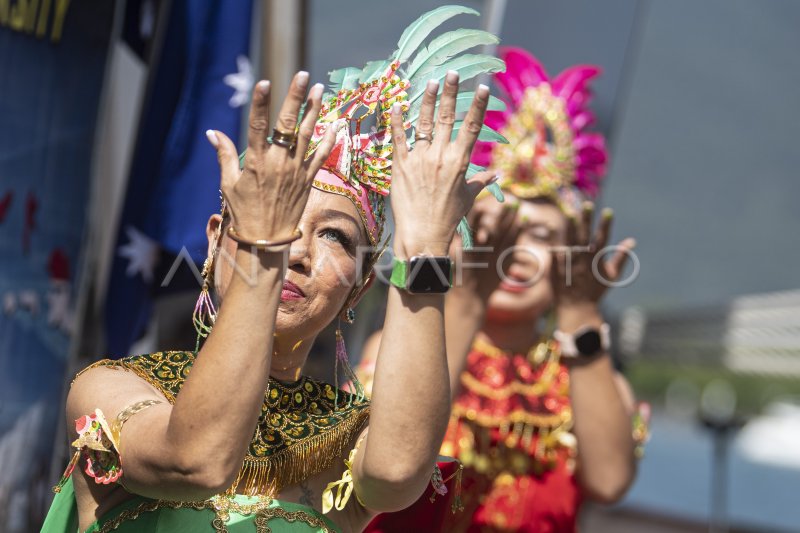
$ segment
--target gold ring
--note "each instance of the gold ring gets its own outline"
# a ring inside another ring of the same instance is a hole
[[[423,141],[432,142],[433,136],[432,134],[428,133],[422,133],[418,132],[416,133],[415,134],[415,142]]]
[[[291,151],[295,148],[298,138],[296,132],[286,132],[274,127],[272,137],[268,140],[273,144],[286,148]]]

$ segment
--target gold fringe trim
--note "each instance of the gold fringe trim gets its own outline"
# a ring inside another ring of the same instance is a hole
[[[572,421],[572,413],[570,408],[566,408],[557,414],[546,414],[546,415],[530,413],[523,410],[516,410],[501,416],[496,416],[484,413],[480,413],[472,409],[466,408],[456,403],[452,409],[452,416],[456,418],[462,418],[475,423],[480,426],[490,428],[501,428],[506,427],[512,424],[522,424],[534,426],[538,428],[555,428]]]
[[[515,380],[504,386],[496,388],[483,383],[473,375],[465,372],[461,375],[460,379],[461,383],[465,388],[478,395],[493,400],[505,400],[515,395],[526,396],[541,396],[551,389],[552,383],[552,376],[555,372],[548,368],[546,371],[548,375],[543,375],[540,381],[530,384],[523,383]],[[560,368],[557,363],[552,363],[556,371]]]
[[[367,426],[369,417],[369,408],[365,408],[326,432],[294,444],[272,455],[265,457],[246,456],[237,478],[227,493],[239,493],[251,495],[260,494],[275,494],[285,487],[294,485],[331,467],[337,459],[343,457],[350,447],[353,439]]]

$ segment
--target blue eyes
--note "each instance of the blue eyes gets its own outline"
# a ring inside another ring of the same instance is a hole
[[[320,236],[325,239],[340,243],[344,247],[349,247],[351,243],[350,240],[345,233],[340,230],[331,228],[327,228],[321,231]]]

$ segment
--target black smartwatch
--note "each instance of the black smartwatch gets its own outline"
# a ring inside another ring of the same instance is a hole
[[[390,280],[391,284],[410,293],[417,294],[439,294],[446,293],[452,285],[452,262],[448,256],[415,256],[407,260],[393,258],[392,272]]]
[[[553,334],[554,339],[559,342],[562,357],[573,358],[591,357],[603,352],[608,352],[610,349],[610,327],[607,323],[603,323],[599,329],[589,326],[578,329],[574,334],[568,334],[556,329]]]

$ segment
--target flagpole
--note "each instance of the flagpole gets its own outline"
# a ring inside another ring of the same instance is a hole
[[[262,22],[260,58],[259,71],[263,79],[271,80],[271,92],[274,96],[272,105],[280,105],[280,101],[287,91],[293,76],[305,64],[305,16],[307,12],[307,0],[292,1],[278,0],[262,0],[261,7],[261,18]]]
[[[507,4],[507,0],[486,0],[484,4],[483,16],[481,18],[481,23],[482,29],[499,37],[504,19]],[[482,53],[490,55],[495,55],[497,50],[497,45],[484,45]],[[477,78],[476,84],[488,84],[491,80],[491,75],[483,74]]]

